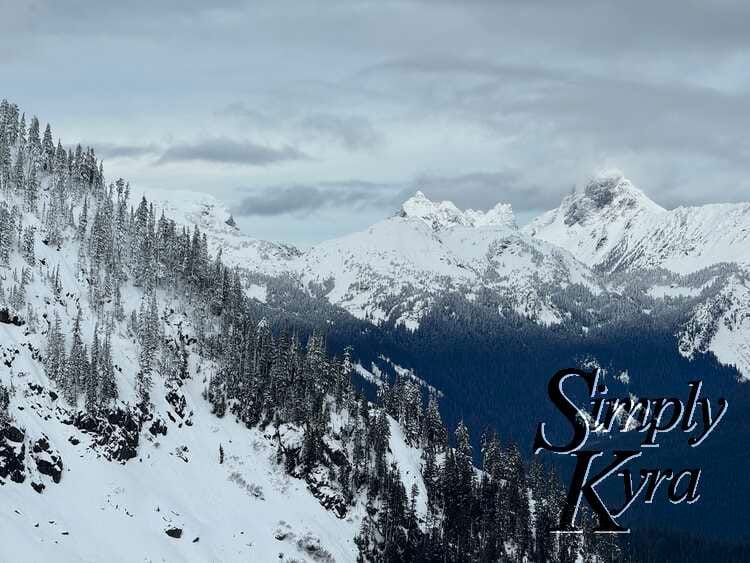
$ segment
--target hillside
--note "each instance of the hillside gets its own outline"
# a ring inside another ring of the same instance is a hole
[[[244,240],[215,202],[201,197],[174,205],[130,197],[130,187],[122,178],[108,184],[94,149],[53,144],[50,125],[42,133],[36,116],[29,123],[14,104],[0,105],[0,327],[4,362],[0,368],[0,490],[4,500],[0,511],[10,533],[0,544],[0,558],[11,560],[228,560],[338,561],[371,560],[487,560],[505,556],[517,559],[607,559],[618,547],[584,536],[552,544],[545,533],[564,496],[561,484],[538,465],[526,465],[515,445],[488,438],[476,457],[465,425],[459,424],[451,441],[440,416],[437,395],[406,371],[394,379],[380,381],[377,402],[368,401],[353,383],[354,373],[368,374],[349,347],[338,358],[329,355],[324,332],[301,333],[292,322],[270,325],[247,270],[224,263],[252,255],[271,273],[275,263],[311,259],[290,247]]]

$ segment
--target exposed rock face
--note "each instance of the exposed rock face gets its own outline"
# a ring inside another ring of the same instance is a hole
[[[333,488],[327,478],[324,477],[324,471],[312,473],[306,477],[308,489],[324,508],[334,513],[338,518],[342,519],[346,516],[348,507],[346,500],[340,492]]]
[[[3,428],[2,434],[6,439],[12,442],[18,443],[23,442],[25,435],[24,431],[21,430],[12,425],[8,425],[4,430]]]
[[[165,423],[161,419],[157,418],[152,423],[149,428],[149,432],[154,436],[160,435],[167,435],[167,427]]]
[[[25,432],[11,425],[7,425],[0,430],[0,483],[7,479],[17,483],[23,483],[26,478],[25,458],[26,450],[24,441],[25,437]]]
[[[11,324],[17,326],[23,326],[26,322],[17,315],[11,315],[6,307],[2,309],[0,309],[0,323]]]
[[[331,481],[330,477],[331,471],[349,473],[353,470],[347,456],[341,451],[324,440],[319,445],[318,462],[311,468],[305,470],[301,459],[302,447],[300,439],[302,434],[301,430],[290,425],[285,425],[276,436],[286,469],[293,477],[304,478],[308,489],[323,507],[335,514],[338,518],[342,519],[346,517],[349,507],[349,502],[338,486]]]
[[[183,530],[180,528],[172,527],[174,528],[169,528],[165,530],[165,533],[169,536],[176,539],[180,539],[182,535]]]
[[[115,408],[95,414],[77,412],[69,422],[78,429],[94,436],[92,447],[98,451],[108,459],[124,463],[128,460],[136,457],[139,440],[141,421],[137,412],[120,408]]]
[[[42,436],[33,444],[31,456],[35,462],[37,470],[42,474],[51,477],[55,483],[59,483],[62,477],[63,465],[61,456],[50,444],[46,436]]]
[[[42,474],[51,478],[54,483],[60,483],[64,466],[60,452],[50,444],[48,437],[43,434],[33,442],[28,452],[26,446],[27,432],[7,422],[0,428],[0,485],[5,483],[6,479],[16,483],[24,483],[30,477],[30,485],[38,493],[42,493],[47,486],[39,479]]]
[[[188,413],[186,412],[187,408],[186,398],[180,389],[173,389],[168,392],[166,396],[166,400],[172,407],[176,415],[181,419],[185,419],[185,423],[189,426],[191,424],[190,417],[192,412]]]

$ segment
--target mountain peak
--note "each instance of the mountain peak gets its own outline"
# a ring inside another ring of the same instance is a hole
[[[491,209],[487,211],[468,209],[462,212],[452,201],[433,202],[422,191],[417,190],[414,195],[406,200],[401,207],[398,216],[404,218],[415,218],[423,221],[437,231],[457,226],[474,227],[499,226],[515,228],[515,222],[511,205],[506,203],[498,203]]]
[[[634,187],[632,184],[624,175],[620,170],[608,170],[599,173],[589,180],[584,189],[584,195],[599,207],[603,207],[611,203],[618,193],[627,191]]]
[[[603,216],[607,217],[609,222],[618,217],[627,217],[639,212],[657,213],[666,211],[649,198],[628,179],[624,175],[620,170],[613,169],[600,172],[593,176],[586,184],[581,192],[574,193],[566,199],[563,205],[565,214],[564,221],[566,225],[584,224]]]

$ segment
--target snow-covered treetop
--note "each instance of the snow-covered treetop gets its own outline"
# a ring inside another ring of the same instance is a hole
[[[462,211],[453,203],[449,201],[434,202],[427,198],[423,192],[417,191],[415,195],[406,200],[402,205],[399,213],[399,217],[420,219],[428,224],[436,231],[457,226],[473,227],[500,226],[510,228],[516,228],[515,222],[511,205],[506,203],[499,203],[487,212],[469,209]]]

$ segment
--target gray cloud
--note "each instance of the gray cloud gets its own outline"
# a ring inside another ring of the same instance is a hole
[[[323,182],[319,184],[302,184],[266,187],[243,198],[232,210],[237,216],[272,216],[290,214],[305,216],[322,209],[339,207],[344,208],[391,207],[398,198],[399,191],[397,186],[390,184],[380,184],[358,180],[339,182]]]
[[[286,108],[270,113],[264,113],[240,101],[226,105],[215,113],[219,116],[239,119],[242,123],[252,127],[273,131],[283,129],[289,130],[290,134],[304,141],[312,140],[335,144],[352,151],[376,148],[383,143],[383,135],[373,125],[370,119],[364,116],[347,114],[336,114],[328,112],[313,112],[300,117],[294,117],[294,108]]]
[[[149,156],[156,156],[161,150],[159,146],[155,144],[121,144],[106,142],[80,142],[81,146],[85,147],[89,146],[94,148],[98,157],[106,159],[134,159]]]
[[[263,113],[251,107],[247,104],[243,102],[237,101],[229,104],[216,111],[216,115],[234,118],[238,118],[249,124],[266,128],[278,127],[280,120]]]
[[[300,126],[314,135],[328,141],[339,143],[349,150],[370,149],[379,146],[383,141],[382,136],[373,126],[369,119],[359,116],[342,116],[320,113],[308,116],[300,121]]]
[[[288,145],[280,148],[275,148],[254,143],[250,141],[238,141],[223,137],[217,137],[190,143],[176,144],[166,149],[158,160],[158,164],[192,161],[196,161],[257,166],[263,166],[285,161],[302,160],[308,158],[304,153],[297,149]]]
[[[417,178],[412,184],[432,200],[451,200],[459,207],[486,210],[500,202],[511,203],[515,211],[520,212],[552,208],[558,205],[565,194],[572,188],[572,184],[568,186],[558,185],[540,185],[530,184],[521,173],[510,171],[500,171],[496,172],[477,172],[453,176],[434,176],[424,175]],[[402,192],[402,197],[409,196],[414,189],[410,188]]]
[[[270,186],[256,191],[245,197],[233,208],[233,212],[242,216],[271,216],[287,214],[306,215],[318,210],[330,208],[379,209],[385,214],[395,212],[403,201],[410,197],[418,190],[434,201],[450,200],[463,209],[469,208],[486,210],[501,202],[512,204],[515,211],[522,213],[555,207],[559,204],[563,196],[573,188],[573,184],[551,186],[529,184],[519,172],[507,171],[477,172],[453,176],[420,175],[413,179],[395,183],[375,183],[362,180],[352,180],[340,182],[322,182],[314,184],[297,184],[286,186]]]
[[[290,0],[122,2],[102,0],[93,11],[85,0],[0,1],[0,58],[9,80],[1,93],[52,124],[65,142],[67,127],[83,138],[138,139],[141,144],[96,143],[99,153],[112,161],[107,170],[151,186],[209,188],[219,197],[231,198],[237,185],[276,186],[251,193],[247,202],[257,224],[268,218],[268,228],[310,230],[310,239],[351,228],[350,209],[370,209],[376,218],[419,186],[433,199],[452,199],[460,206],[484,208],[504,199],[520,211],[554,206],[576,181],[601,165],[619,167],[661,205],[743,200],[750,191],[750,75],[745,71],[750,53],[750,3],[734,0],[663,0],[488,1],[359,0],[310,3]],[[316,209],[339,213],[345,227],[314,224]],[[257,168],[220,169],[214,163],[247,164]],[[367,191],[347,177],[385,188]],[[204,140],[169,145],[167,138]]]

